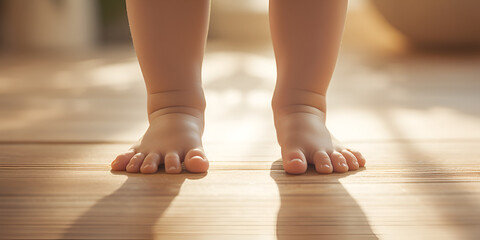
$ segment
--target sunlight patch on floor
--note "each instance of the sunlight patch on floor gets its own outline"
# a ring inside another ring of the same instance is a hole
[[[111,64],[103,66],[99,66],[90,70],[87,75],[91,81],[91,86],[98,86],[107,85],[113,88],[118,91],[128,90],[129,86],[128,83],[134,82],[140,84],[142,75],[138,63],[135,58],[135,60],[128,62]]]

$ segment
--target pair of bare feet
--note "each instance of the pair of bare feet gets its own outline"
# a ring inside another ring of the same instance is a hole
[[[142,138],[127,152],[119,155],[112,163],[112,170],[132,172],[151,173],[157,172],[160,166],[164,167],[166,173],[182,173],[182,161],[189,172],[207,172],[209,164],[202,147],[201,137],[203,132],[205,101],[201,87],[201,71],[206,42],[210,9],[210,0],[182,1],[178,0],[150,1],[141,1],[127,0],[127,11],[133,42],[146,85],[150,126]],[[282,150],[282,155],[285,171],[292,174],[300,174],[306,171],[308,164],[313,164],[319,173],[345,172],[364,166],[365,160],[359,152],[346,148],[332,137],[325,125],[325,96],[336,62],[346,15],[347,0],[331,0],[327,1],[307,0],[301,1],[269,0],[269,19],[277,71],[277,82],[272,102],[277,138]]]
[[[163,107],[149,114],[149,127],[142,138],[132,146],[130,150],[117,156],[111,165],[112,170],[129,172],[154,173],[163,165],[166,173],[181,173],[183,161],[187,172],[200,173],[208,171],[209,163],[203,149],[201,140],[204,126],[204,107],[188,107],[180,104]],[[341,173],[354,170],[365,165],[365,159],[360,152],[345,147],[330,134],[325,124],[325,109],[318,106],[325,106],[325,97],[321,96],[311,103],[287,103],[292,94],[276,93],[272,104],[278,141],[282,151],[283,166],[286,172],[292,174],[301,174],[306,172],[308,164],[314,165],[317,172],[325,174],[335,172]],[[174,97],[182,97],[181,93]],[[150,95],[148,99],[155,99]],[[281,99],[279,102],[274,99]]]

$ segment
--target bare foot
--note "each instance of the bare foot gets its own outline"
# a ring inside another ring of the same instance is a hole
[[[150,125],[143,137],[134,144],[128,152],[118,155],[111,165],[112,170],[119,171],[150,173],[155,173],[161,164],[164,164],[166,173],[182,173],[182,167],[181,162],[184,162],[187,171],[195,173],[207,172],[209,164],[202,147],[201,138],[204,126],[204,119],[203,110],[199,110],[191,107],[175,106],[173,107],[163,108],[154,112],[149,115],[149,119]]]
[[[330,134],[325,124],[325,112],[318,107],[326,105],[317,103],[313,104],[284,104],[287,101],[281,101],[282,104],[274,104],[273,109],[278,142],[281,147],[282,153],[283,165],[286,172],[292,174],[301,174],[306,172],[307,168],[307,164],[314,164],[315,168],[318,173],[346,172],[350,170],[355,170],[365,165],[365,159],[360,152],[344,146]],[[317,102],[320,98],[314,98]],[[281,97],[281,93],[276,96]]]

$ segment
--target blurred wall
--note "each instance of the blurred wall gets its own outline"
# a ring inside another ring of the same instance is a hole
[[[71,51],[88,49],[102,44],[127,43],[131,41],[125,7],[125,1],[119,0],[0,0],[0,36],[3,50],[16,51]],[[209,32],[209,38],[213,38],[236,42],[270,40],[268,21],[268,0],[212,0],[212,7]]]
[[[76,50],[90,48],[96,44],[98,39],[97,22],[97,15],[96,0],[21,0],[4,0],[1,7],[2,13],[2,42],[5,50],[15,50]]]
[[[3,51],[41,50],[71,51],[89,49],[107,44],[125,43],[129,44],[131,40],[126,13],[124,0],[0,0],[0,42],[3,46]],[[439,35],[448,37],[449,42],[459,42],[461,47],[471,40],[475,43],[480,43],[480,14],[463,14],[477,12],[471,9],[478,9],[478,0],[462,0],[462,4],[458,4],[453,0],[446,0],[438,1],[436,7],[428,7],[423,11],[418,11],[420,5],[425,6],[436,0],[430,0],[423,3],[417,1],[375,0],[385,5],[391,6],[388,11],[370,4],[371,0],[351,0],[349,5],[345,30],[342,47],[354,46],[358,49],[377,49],[384,46],[385,49],[395,49],[407,42],[412,43],[414,39],[409,32],[413,29],[430,29],[418,31],[423,36],[430,33],[431,37],[427,45],[433,45],[440,40]],[[209,39],[219,39],[236,44],[246,42],[270,42],[270,37],[268,17],[268,0],[211,0],[212,6],[209,33]],[[454,27],[447,28],[440,24],[438,18]],[[449,11],[448,5],[456,5],[456,11]],[[402,17],[397,21],[393,21],[392,15]],[[386,18],[395,23],[389,24],[384,19]],[[469,23],[468,27],[459,20]],[[410,27],[400,27],[406,24]],[[396,30],[392,25],[397,26]]]
[[[234,42],[247,42],[270,41],[269,23],[268,16],[268,0],[212,0],[209,34],[209,38],[220,38],[227,41]]]

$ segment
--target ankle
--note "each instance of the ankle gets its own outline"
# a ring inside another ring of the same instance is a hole
[[[206,107],[206,103],[202,89],[187,89],[183,90],[173,90],[156,92],[152,93],[148,93],[147,98],[147,108],[149,119],[153,118],[157,116],[172,113],[183,113],[198,117],[203,119],[204,112]]]
[[[326,111],[326,96],[322,94],[314,92],[315,91],[296,89],[281,89],[283,90],[276,89],[273,96],[272,101],[272,108],[275,115],[287,113],[300,112],[307,112],[309,113],[325,115]]]

